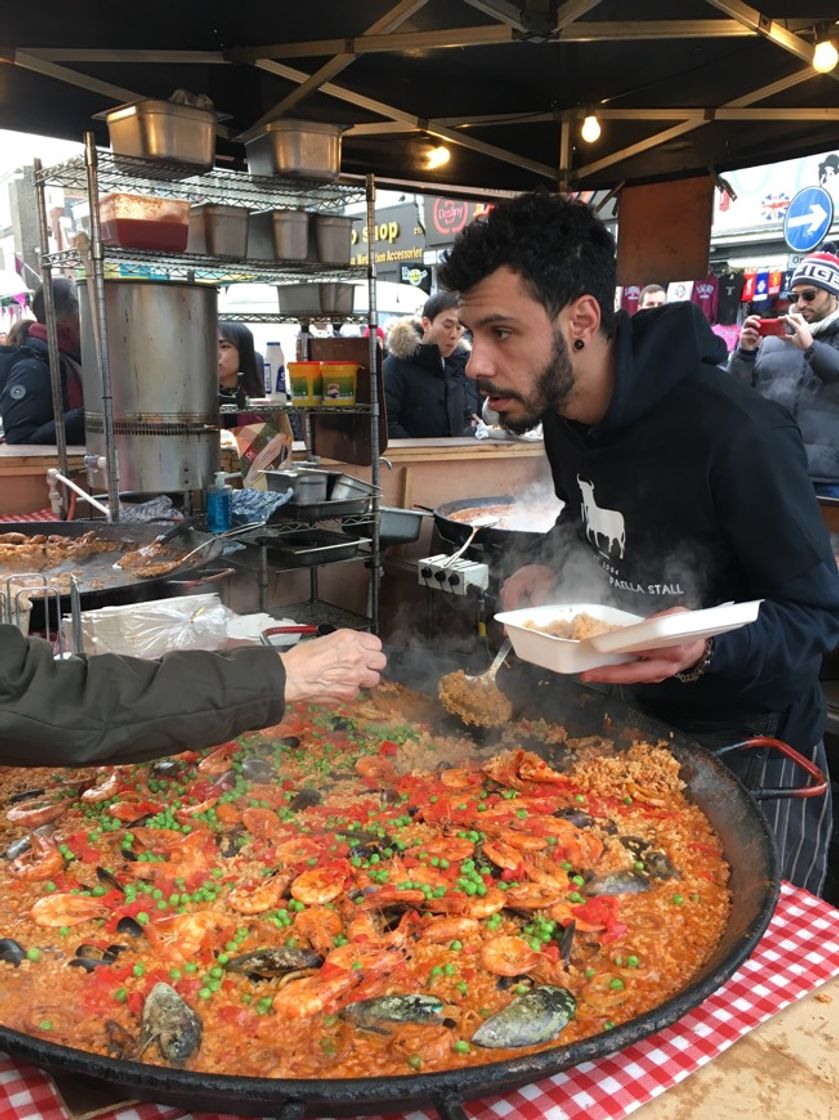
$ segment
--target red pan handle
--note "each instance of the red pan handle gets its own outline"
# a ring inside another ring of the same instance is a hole
[[[203,576],[199,575],[188,579],[169,579],[165,581],[169,586],[188,587],[193,587],[218,582],[236,573],[233,567],[227,567],[216,571],[212,571]]]
[[[738,750],[746,750],[769,748],[777,751],[807,773],[814,782],[804,787],[768,788],[749,791],[756,801],[791,798],[799,799],[823,796],[828,789],[828,779],[821,769],[786,742],[771,737],[756,737],[728,745],[714,752],[716,756],[720,757]]]

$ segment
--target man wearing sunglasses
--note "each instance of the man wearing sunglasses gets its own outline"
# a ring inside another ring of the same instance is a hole
[[[764,396],[786,406],[794,415],[801,430],[807,454],[809,474],[819,494],[839,495],[839,257],[826,253],[814,253],[802,260],[794,272],[790,284],[790,306],[788,314],[780,317],[786,333],[781,337],[762,334],[760,317],[751,314],[744,322],[737,350],[731,355],[729,370],[753,386]]]

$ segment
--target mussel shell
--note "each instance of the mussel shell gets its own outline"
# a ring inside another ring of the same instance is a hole
[[[290,749],[294,749],[300,746],[301,741],[299,737],[293,735],[289,735],[276,740],[276,745]]]
[[[140,1043],[140,1053],[152,1042],[156,1041],[161,1054],[168,1062],[177,1063],[185,1061],[199,1048],[202,1034],[202,1022],[200,1018],[170,984],[158,981],[146,998],[143,1010]]]
[[[573,1018],[576,1011],[576,1000],[571,992],[558,986],[542,985],[516,998],[504,1008],[484,1021],[472,1036],[472,1043],[487,1048],[523,1047],[542,1044],[554,1040]]]
[[[181,763],[169,758],[156,760],[151,766],[151,774],[156,777],[171,777],[178,773],[182,768]]]
[[[124,916],[119,921],[116,928],[119,933],[135,937],[139,937],[143,935],[143,928],[132,916]]]
[[[81,967],[89,974],[99,967],[108,966],[113,963],[113,959],[105,959],[104,957],[92,958],[77,956],[67,962],[67,967]]]
[[[298,791],[292,798],[289,803],[289,808],[294,811],[298,811],[318,805],[322,799],[321,793],[317,790],[309,786]]]
[[[7,804],[14,804],[36,798],[43,797],[47,791],[43,788],[33,788],[17,792],[9,796],[7,800]]]
[[[249,780],[259,783],[270,782],[276,775],[276,771],[273,765],[267,760],[263,758],[253,756],[244,760],[242,767],[242,773]]]
[[[681,878],[680,873],[664,852],[647,850],[642,857],[645,870],[652,877],[663,879]]]
[[[580,829],[593,827],[596,823],[593,817],[588,813],[581,809],[571,807],[567,807],[556,811],[553,815],[554,817],[568,821],[575,827]]]
[[[100,883],[110,888],[118,891],[124,894],[124,889],[122,885],[113,874],[105,868],[98,866],[96,868],[96,876]]]
[[[637,894],[647,892],[650,888],[649,880],[643,875],[634,871],[618,871],[601,878],[595,878],[586,883],[583,890],[586,895],[593,896],[604,895]]]
[[[563,928],[561,933],[556,939],[563,964],[568,968],[576,927],[576,921],[572,919],[567,926]]]
[[[136,1056],[139,1041],[115,1020],[109,1019],[104,1023],[106,1034],[106,1046],[109,1054],[113,1057],[119,1059],[126,1059]]]
[[[14,860],[29,850],[32,846],[31,835],[27,834],[11,842],[3,853],[3,857],[7,860]]]
[[[0,940],[0,960],[17,966],[26,956],[26,951],[16,940],[5,938]]]
[[[401,995],[395,994],[366,999],[345,1005],[338,1013],[338,1017],[361,1027],[383,1021],[399,1023],[425,1023],[440,1020],[444,1002],[435,997],[422,994],[413,994]]]
[[[222,834],[217,838],[217,848],[220,856],[225,859],[232,858],[239,854],[240,847],[238,841],[245,836],[245,832],[239,828],[226,833]]]
[[[649,842],[640,837],[628,835],[618,837],[621,845],[634,854],[638,859],[644,851],[650,847]]]
[[[280,946],[253,951],[233,957],[224,965],[226,970],[259,978],[269,978],[293,971],[319,968],[323,963],[323,958],[312,950]]]

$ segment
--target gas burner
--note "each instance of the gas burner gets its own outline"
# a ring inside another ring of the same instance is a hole
[[[489,582],[489,564],[474,562],[463,557],[453,560],[450,555],[442,553],[434,556],[418,560],[417,563],[419,584],[433,590],[442,591],[453,595],[466,596],[471,588],[481,592],[488,590]]]

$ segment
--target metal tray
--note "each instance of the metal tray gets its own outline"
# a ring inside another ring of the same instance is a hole
[[[340,533],[312,528],[275,536],[262,535],[255,538],[255,543],[266,546],[269,559],[280,562],[287,567],[313,567],[318,565],[353,558],[358,551],[361,541],[357,538],[352,538]]]
[[[287,503],[277,509],[269,519],[270,524],[280,523],[284,521],[297,521],[311,524],[317,521],[351,515],[362,514],[366,512],[369,504],[369,498],[333,500],[302,504]]]

